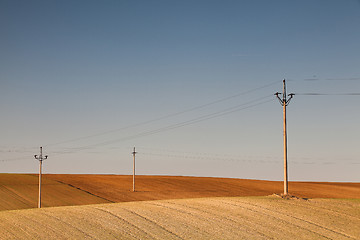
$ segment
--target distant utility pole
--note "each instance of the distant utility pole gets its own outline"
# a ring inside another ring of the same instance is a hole
[[[280,103],[283,107],[283,126],[284,146],[284,195],[288,195],[288,177],[287,158],[287,135],[286,116],[286,108],[289,104],[291,99],[292,99],[295,94],[293,93],[287,95],[286,92],[286,87],[285,78],[283,81],[283,89],[282,98],[278,97],[280,96],[278,95],[282,93],[277,92],[273,95],[276,95]]]
[[[43,157],[42,152],[42,147],[40,147],[40,155],[34,155],[35,159],[39,160],[39,189],[38,204],[38,208],[41,208],[41,185],[42,179],[41,181],[42,173],[42,161],[48,158],[48,156],[47,155]]]
[[[135,146],[132,153],[133,155],[133,192],[135,192],[135,156],[137,152],[135,150]]]

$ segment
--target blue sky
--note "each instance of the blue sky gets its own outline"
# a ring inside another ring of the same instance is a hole
[[[277,180],[282,180],[282,108],[272,94],[282,90],[282,79],[287,79],[288,91],[296,93],[360,93],[360,2],[355,0],[277,1],[9,1],[0,0],[0,105],[2,113],[0,147],[1,172],[36,172],[38,167],[33,155],[38,154],[39,146],[44,146],[44,153],[50,156],[43,166],[46,173],[90,173],[131,174],[132,147],[137,146],[138,174],[214,176]],[[359,96],[343,96],[331,95],[311,96],[298,94],[288,107],[289,155],[289,179],[309,181],[360,181],[360,151],[358,147],[360,130]]]

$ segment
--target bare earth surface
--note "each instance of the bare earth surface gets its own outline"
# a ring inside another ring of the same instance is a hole
[[[283,182],[275,181],[252,180],[224,178],[195,177],[171,176],[136,176],[136,193],[132,192],[132,176],[114,175],[46,175],[47,178],[75,186],[107,199],[114,202],[122,202],[148,200],[173,199],[186,198],[209,197],[240,196],[265,196],[283,192]],[[360,183],[330,183],[326,182],[322,183],[318,182],[289,182],[289,192],[293,195],[305,198],[360,198]]]
[[[16,174],[0,174],[0,210],[22,209],[27,208],[36,208],[38,203],[38,178],[36,175]],[[60,206],[79,205],[90,204],[105,203],[110,202],[79,189],[63,184],[45,177],[43,177],[42,186],[42,204],[44,207],[55,206]]]
[[[360,200],[328,199],[312,199],[308,200],[296,199],[286,200],[273,196],[266,197],[231,197],[163,200],[66,207],[4,211],[0,211],[0,235],[2,239],[141,239],[360,239]]]
[[[93,204],[115,202],[124,202],[154,200],[191,198],[218,197],[261,196],[267,196],[276,193],[282,193],[283,187],[283,182],[221,178],[188,177],[166,176],[136,176],[136,192],[132,192],[132,176],[110,175],[43,175],[42,193],[42,203],[43,207],[78,205]],[[37,175],[24,174],[0,174],[0,210],[11,210],[37,207],[38,187],[38,179]],[[360,198],[360,183],[322,183],[300,182],[290,182],[289,186],[289,190],[292,195],[305,198]]]

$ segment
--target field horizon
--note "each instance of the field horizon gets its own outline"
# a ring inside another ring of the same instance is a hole
[[[274,194],[281,194],[283,191],[283,181],[254,180],[248,179],[178,176],[165,176],[143,175],[136,176],[136,191],[132,192],[132,175],[82,174],[44,174],[42,184],[42,207],[49,207],[80,205],[123,202],[176,199],[219,197],[268,196]],[[37,208],[38,188],[38,174],[15,174],[5,173],[0,175],[0,210],[11,210],[31,208]],[[300,198],[360,198],[360,183],[316,182],[289,182],[289,193]]]
[[[82,239],[86,238],[105,239],[360,239],[360,183],[302,182],[289,182],[289,193],[298,197],[284,199],[275,194],[281,194],[283,189],[283,181],[275,181],[222,178],[172,176],[152,176],[140,175],[136,177],[136,192],[132,192],[132,175],[70,174],[43,174],[42,202],[43,208],[37,209],[38,179],[37,174],[0,174],[0,236],[7,239]]]

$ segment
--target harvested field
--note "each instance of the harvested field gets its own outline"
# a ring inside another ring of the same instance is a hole
[[[110,175],[71,175],[63,174],[57,175],[47,174],[43,176],[43,186],[42,190],[43,194],[43,207],[47,207],[91,204],[115,202],[123,202],[155,200],[193,198],[218,197],[259,196],[266,196],[275,193],[281,193],[283,189],[283,183],[274,181],[251,180],[222,178],[194,177],[162,176],[136,176],[136,192],[132,192],[132,176]],[[9,210],[16,209],[33,208],[37,207],[38,187],[38,180],[37,175],[23,174],[0,174],[0,210]],[[289,187],[290,193],[299,197],[310,198],[360,198],[360,183],[313,183],[291,182]]]
[[[116,175],[74,175],[48,175],[45,177],[61,182],[72,185],[114,202],[122,202],[148,200],[173,199],[207,197],[224,197],[247,196],[264,196],[283,192],[283,182],[277,181],[249,180],[243,179],[221,178],[199,177],[159,176],[136,176],[136,192],[131,192],[132,186],[132,176]],[[360,198],[360,183],[296,182],[289,182],[289,192],[293,195],[305,198]]]
[[[103,239],[273,239],[360,239],[360,200],[323,199],[297,200],[286,200],[274,197],[242,197],[185,199],[150,201],[66,207],[5,211],[0,212],[0,236],[5,239],[82,239],[86,238]]]
[[[0,174],[0,210],[22,209],[29,208],[36,208],[38,199],[38,178],[36,175],[16,174]],[[44,177],[42,183],[42,206],[46,207],[51,206],[58,206],[81,205],[87,204],[108,203],[109,201],[65,184],[60,183],[51,179]]]

